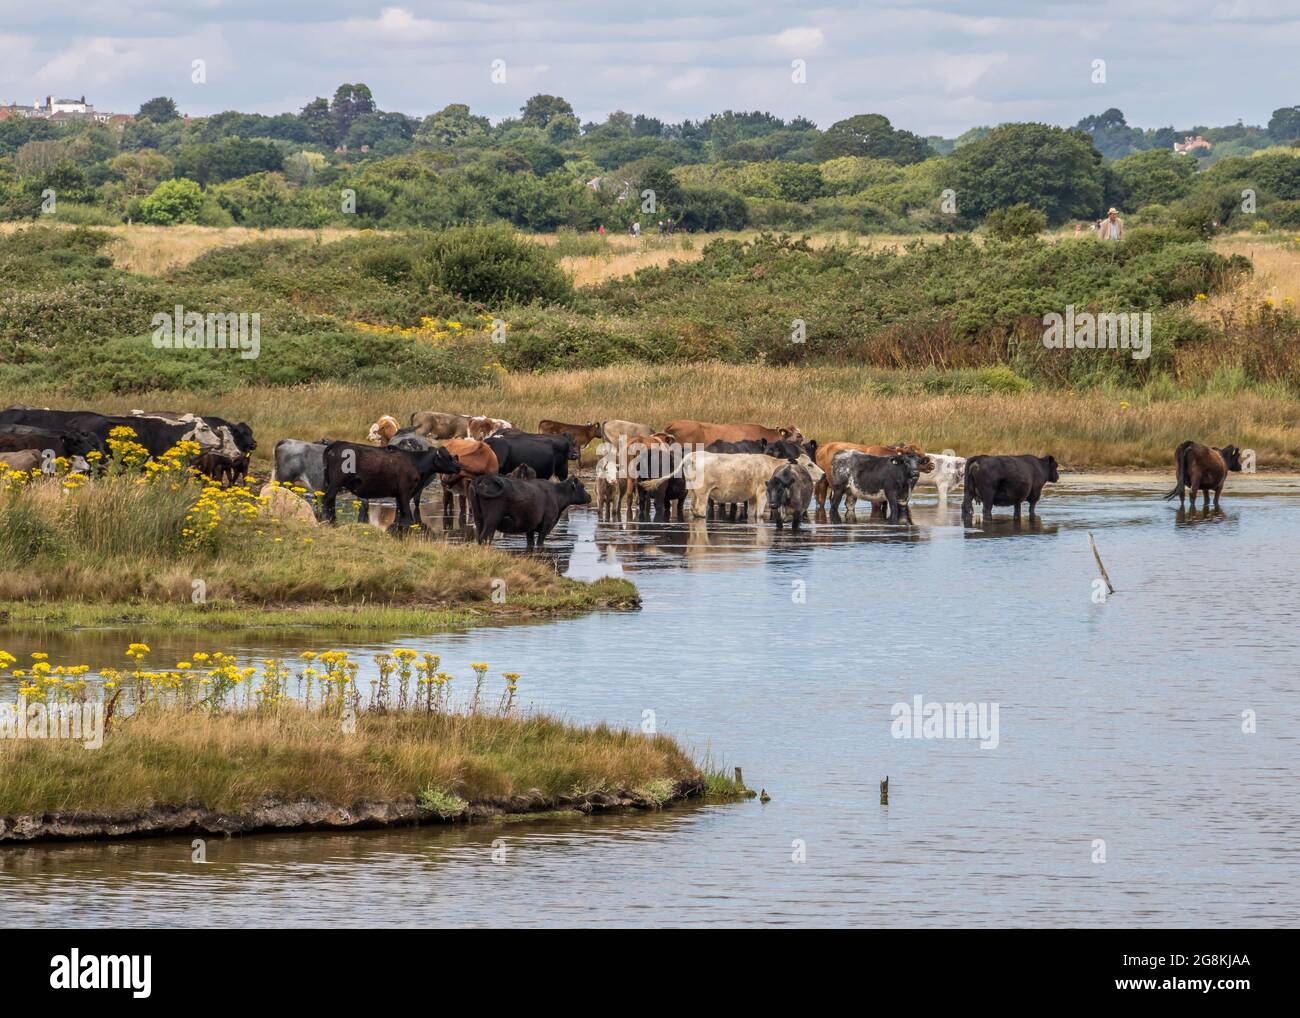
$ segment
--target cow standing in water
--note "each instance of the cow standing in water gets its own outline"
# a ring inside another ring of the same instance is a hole
[[[1176,486],[1164,496],[1166,501],[1178,496],[1181,510],[1184,506],[1185,489],[1189,487],[1191,506],[1194,510],[1198,491],[1204,491],[1203,510],[1208,511],[1210,507],[1210,492],[1214,491],[1214,509],[1219,509],[1221,493],[1228,471],[1241,472],[1240,450],[1232,444],[1219,449],[1186,440],[1178,446],[1175,453],[1176,475]]]

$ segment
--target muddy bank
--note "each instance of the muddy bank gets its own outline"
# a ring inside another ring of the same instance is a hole
[[[625,789],[615,793],[592,792],[579,796],[548,797],[537,790],[507,798],[470,801],[458,814],[447,816],[420,806],[416,797],[389,802],[362,802],[346,807],[314,800],[283,801],[269,796],[250,811],[235,814],[211,811],[199,804],[154,807],[144,810],[107,814],[63,812],[0,817],[0,845],[48,841],[94,840],[190,834],[224,835],[331,830],[355,830],[431,824],[472,823],[476,821],[559,812],[592,814],[634,810],[656,810],[706,794],[705,778],[698,776],[676,782],[671,795],[660,800]]]

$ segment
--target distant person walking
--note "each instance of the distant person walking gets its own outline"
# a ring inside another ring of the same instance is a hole
[[[604,236],[606,231],[604,226],[602,222],[599,226],[598,232],[600,236]]]
[[[1100,235],[1102,240],[1117,241],[1122,240],[1124,229],[1123,221],[1119,217],[1117,208],[1111,207],[1108,211],[1107,218],[1100,222]]]

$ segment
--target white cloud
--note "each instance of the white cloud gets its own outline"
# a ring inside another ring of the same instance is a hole
[[[793,27],[785,30],[776,36],[776,43],[793,54],[804,54],[812,52],[821,47],[825,41],[825,36],[821,28],[811,27]]]

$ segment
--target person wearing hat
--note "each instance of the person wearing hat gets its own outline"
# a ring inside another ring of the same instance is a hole
[[[1111,207],[1108,211],[1107,218],[1100,223],[1100,239],[1118,241],[1122,239],[1124,230],[1124,223],[1119,217],[1117,208]]]

